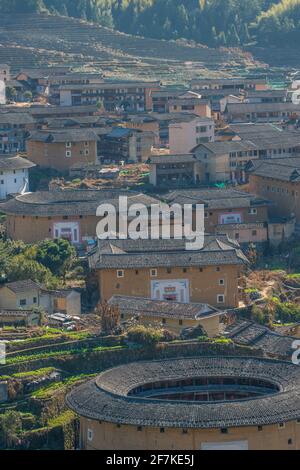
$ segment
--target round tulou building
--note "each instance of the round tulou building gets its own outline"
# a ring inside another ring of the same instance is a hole
[[[292,363],[257,358],[215,357],[197,357],[199,358],[178,359],[133,363],[106,371],[93,380],[74,389],[67,395],[67,405],[81,417],[81,448],[90,450],[95,449],[114,450],[227,450],[269,450],[300,449],[300,368]]]

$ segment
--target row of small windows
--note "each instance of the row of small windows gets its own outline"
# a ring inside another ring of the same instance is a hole
[[[285,188],[276,187],[267,185],[268,186],[263,186],[263,189],[266,188],[266,191],[273,192],[275,192],[283,194],[290,194],[293,196],[298,196],[299,194],[299,192],[294,190],[290,191],[289,189]]]
[[[124,278],[125,276],[125,271],[123,270],[117,270],[117,278]],[[158,273],[157,269],[151,269],[150,272],[150,276],[153,277],[157,277]],[[223,279],[219,279],[219,285],[225,285],[225,280]],[[172,269],[171,268],[167,268],[167,272],[168,274],[172,273]],[[182,269],[183,273],[187,273],[188,272],[188,268],[184,268]],[[220,272],[221,270],[218,266],[215,271]],[[136,270],[134,274],[139,275],[139,270]],[[199,272],[203,272],[203,268],[199,268]]]
[[[88,441],[92,441],[94,437],[94,433],[92,429],[88,429],[87,432],[87,437]],[[223,434],[229,434],[230,432],[228,428],[220,428],[220,433]],[[285,429],[285,423],[279,423],[278,426],[279,429]],[[187,429],[182,429],[182,434],[186,434],[185,435],[189,434],[189,430]],[[289,437],[288,441],[288,445],[293,445],[293,439]],[[257,426],[258,433],[263,431],[263,426]],[[144,428],[142,426],[138,426],[137,429],[138,432],[142,432]],[[165,433],[165,428],[161,427],[159,430],[161,434]],[[121,427],[120,423],[115,426],[119,429],[121,428]],[[296,424],[300,424],[300,420],[298,419]]]

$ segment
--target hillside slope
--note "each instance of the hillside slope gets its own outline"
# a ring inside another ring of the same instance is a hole
[[[91,65],[94,70],[102,70],[107,76],[116,75],[122,78],[161,78],[169,82],[179,81],[184,82],[196,74],[213,75],[218,73],[231,74],[239,73],[257,66],[253,61],[251,56],[243,53],[236,49],[214,49],[196,45],[189,45],[182,42],[166,41],[136,37],[120,33],[101,26],[70,18],[53,16],[44,14],[0,15],[0,62],[10,64],[14,70],[21,68],[49,64],[69,64],[78,68]]]

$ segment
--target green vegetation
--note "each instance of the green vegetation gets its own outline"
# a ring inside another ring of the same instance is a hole
[[[138,325],[133,327],[128,330],[127,336],[129,341],[140,345],[147,346],[153,346],[162,340],[164,336],[164,331],[156,328],[147,327],[142,325]]]
[[[94,22],[132,34],[163,39],[175,39],[184,38],[212,46],[238,46],[256,42],[261,45],[271,44],[278,45],[295,45],[300,35],[299,27],[300,21],[300,0],[0,0],[0,13],[23,13],[46,12],[83,19]]]
[[[67,350],[53,351],[42,352],[38,351],[38,352],[26,355],[17,355],[12,357],[8,357],[5,363],[9,365],[36,360],[45,359],[57,357],[67,356],[77,354],[85,355],[83,354],[87,353],[96,352],[110,350],[124,349],[124,346],[105,347],[99,346],[100,347],[88,348],[76,348]]]
[[[48,399],[52,397],[54,393],[63,390],[68,387],[72,386],[79,382],[90,379],[98,374],[83,374],[79,375],[73,376],[61,381],[55,382],[47,386],[41,388],[37,391],[33,392],[32,396],[37,399]]]
[[[0,275],[12,282],[14,281],[30,279],[44,284],[49,288],[57,288],[63,286],[63,281],[68,270],[72,268],[76,263],[76,253],[74,249],[67,240],[57,239],[59,240],[45,240],[39,243],[31,245],[27,245],[21,241],[9,241],[0,240]]]
[[[49,368],[44,368],[36,370],[25,372],[16,373],[11,376],[13,378],[23,379],[28,378],[32,378],[34,379],[42,377],[50,374],[56,370],[54,367],[47,367]]]

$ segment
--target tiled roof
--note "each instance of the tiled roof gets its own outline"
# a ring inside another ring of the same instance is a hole
[[[195,163],[196,161],[196,157],[192,154],[184,154],[182,155],[167,155],[151,156],[149,160],[150,165],[151,164],[157,164],[188,163]]]
[[[228,154],[232,152],[239,152],[255,150],[258,148],[255,144],[250,141],[224,141],[216,142],[202,143],[196,146],[192,151],[193,152],[201,148],[205,148],[211,152],[217,155],[223,155]]]
[[[224,313],[211,306],[206,304],[196,303],[182,304],[182,303],[153,300],[141,297],[119,296],[115,295],[109,300],[109,304],[118,306],[121,313],[128,314],[134,316],[145,316],[165,318],[186,319],[196,320],[202,318],[218,315]]]
[[[296,158],[286,158],[284,157],[280,159],[274,159],[254,161],[248,164],[247,171],[252,174],[263,177],[272,179],[271,178],[283,181],[300,182],[300,157]]]
[[[118,208],[119,196],[128,196],[128,204],[142,203],[148,206],[159,202],[157,199],[137,192],[113,190],[60,190],[56,191],[51,191],[28,193],[9,200],[7,202],[0,204],[1,211],[8,214],[16,214],[38,216],[44,217],[66,215],[96,215],[96,210],[101,203],[110,203]]]
[[[24,169],[28,169],[36,166],[34,163],[28,160],[17,155],[15,156],[10,156],[8,157],[4,156],[0,156],[0,170],[11,170]]]
[[[175,190],[164,195],[164,199],[169,203],[190,204],[203,204],[210,209],[221,209],[242,208],[263,205],[267,205],[268,201],[261,199],[256,196],[246,192],[228,188],[230,189],[199,189]]]
[[[4,113],[0,113],[0,124],[21,125],[25,125],[32,124],[35,122],[33,118],[29,113],[25,112],[2,112]]]
[[[203,248],[200,250],[190,251],[185,249],[186,241],[173,239],[167,240],[111,240],[104,243],[100,241],[97,249],[90,256],[90,265],[97,269],[120,269],[166,267],[181,267],[231,265],[235,265],[247,263],[247,259],[240,249],[238,243],[232,241],[225,235],[215,236],[206,235]]]
[[[19,293],[23,293],[29,291],[38,290],[42,289],[42,286],[34,281],[30,280],[21,280],[23,281],[18,281],[7,283],[4,286],[11,290],[13,292],[18,294]]]
[[[44,131],[36,131],[31,133],[29,140],[33,141],[37,141],[47,143],[56,143],[73,142],[94,141],[98,141],[98,136],[93,130],[89,129],[84,129],[78,128],[80,129],[71,129]]]
[[[95,379],[74,389],[67,395],[66,400],[69,407],[80,415],[89,419],[126,425],[160,427],[183,428],[224,428],[275,424],[300,419],[300,382],[299,367],[291,363],[257,358],[215,357],[201,357],[195,358],[177,359],[132,363],[109,370],[103,373]],[[163,400],[129,395],[130,392],[144,384],[166,381],[197,378],[216,377],[250,379],[256,378],[275,385],[274,393],[254,398],[221,402],[172,401],[167,399]]]

